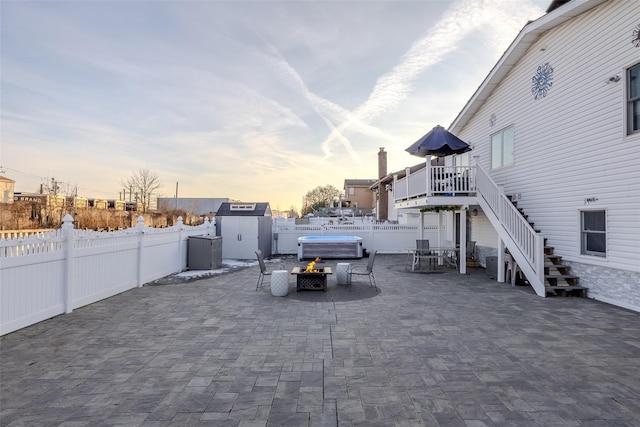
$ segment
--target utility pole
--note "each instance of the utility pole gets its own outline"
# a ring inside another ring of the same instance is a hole
[[[175,200],[175,208],[177,211],[178,207],[178,182],[176,182]]]

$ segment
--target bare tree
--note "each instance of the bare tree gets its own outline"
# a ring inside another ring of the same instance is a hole
[[[293,205],[292,204],[287,212],[289,218],[297,218],[298,216],[298,214],[295,206]]]
[[[158,175],[154,172],[148,169],[141,169],[125,180],[121,180],[121,185],[130,192],[130,196],[135,194],[135,201],[141,203],[143,208],[143,213],[149,210],[152,194],[162,186]]]

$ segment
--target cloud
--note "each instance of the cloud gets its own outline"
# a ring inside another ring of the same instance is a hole
[[[467,0],[455,3],[447,10],[439,22],[422,38],[416,41],[404,55],[402,61],[388,73],[379,78],[368,99],[351,113],[346,114],[346,119],[336,126],[331,126],[331,131],[322,142],[323,151],[329,153],[333,144],[348,145],[349,139],[343,134],[347,131],[359,132],[369,123],[399,106],[413,89],[413,83],[425,70],[441,61],[449,54],[458,48],[458,44],[475,31],[486,28],[492,42],[488,48],[500,54],[507,46],[517,32],[526,22],[528,18],[540,13],[539,9],[526,3],[500,0],[496,1],[489,0],[482,2]],[[369,129],[375,129],[375,126],[369,125]]]
[[[118,190],[116,183],[142,166],[158,172],[166,182],[179,181],[182,194],[253,199],[264,198],[287,207],[308,189],[327,182],[339,186],[343,179],[374,176],[377,151],[371,145],[397,148],[429,119],[454,116],[491,64],[485,57],[500,54],[533,12],[522,2],[488,0],[482,1],[391,3],[330,2],[238,3],[229,2],[127,3],[68,3],[60,4],[12,2],[3,5],[3,112],[2,119],[3,161],[14,168],[29,156],[32,173],[51,174],[87,187]],[[459,63],[465,60],[476,66],[472,71]],[[426,105],[425,101],[436,98],[444,101]],[[448,73],[454,66],[465,72]]]
[[[344,144],[344,132],[348,130],[359,132],[365,123],[369,123],[391,110],[396,109],[412,90],[412,85],[418,76],[431,66],[443,60],[445,56],[457,48],[457,44],[472,32],[486,23],[488,16],[484,14],[484,5],[471,1],[463,1],[454,4],[447,10],[439,22],[423,37],[415,42],[405,54],[401,62],[388,73],[379,78],[367,100],[359,106],[341,123],[333,128],[331,132],[322,143],[323,151],[331,152],[331,146],[338,140],[339,144]]]

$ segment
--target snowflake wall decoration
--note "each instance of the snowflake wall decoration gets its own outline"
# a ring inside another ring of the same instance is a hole
[[[636,48],[640,47],[640,24],[634,28],[634,29],[632,33],[632,43]]]
[[[547,95],[548,90],[552,87],[553,83],[553,73],[554,69],[550,66],[549,62],[539,66],[536,73],[532,78],[532,86],[531,91],[534,96],[534,99],[537,100]]]

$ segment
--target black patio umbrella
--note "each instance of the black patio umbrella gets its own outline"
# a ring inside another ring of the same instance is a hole
[[[469,145],[439,125],[437,125],[425,135],[405,150],[411,154],[421,157],[425,157],[431,155],[440,157],[455,154],[461,154],[471,150]]]

